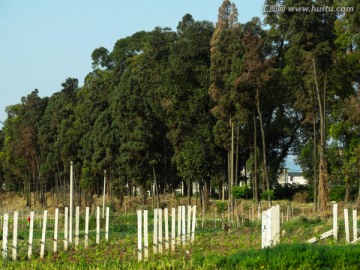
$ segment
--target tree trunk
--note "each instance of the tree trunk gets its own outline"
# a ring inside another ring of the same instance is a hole
[[[313,129],[313,144],[314,142],[313,151],[313,166],[314,174],[313,178],[314,186],[314,211],[316,211],[318,209],[317,204],[317,148],[316,129],[316,120],[315,113],[314,111]]]
[[[257,170],[258,172],[257,163],[257,132],[256,117],[254,113],[253,117],[254,125],[254,162],[254,177],[253,182],[254,180],[254,195],[256,204],[258,204],[258,200],[259,196],[258,191],[258,187]]]
[[[326,136],[325,109],[325,105],[326,83],[326,71],[325,73],[324,84],[323,97],[321,97],[319,86],[318,83],[315,61],[313,58],[313,68],[317,97],[319,107],[320,121],[320,139],[319,156],[320,160],[319,165],[319,199],[320,201],[319,206],[321,212],[325,213],[328,201],[327,175],[327,165],[325,155]]]
[[[259,88],[257,88],[256,98],[256,102],[259,119],[260,123],[260,127],[262,140],[262,144],[263,162],[263,180],[266,184],[266,189],[268,193],[270,190],[270,186],[267,171],[266,151],[265,136],[262,118],[262,114],[260,109],[260,105]],[[268,201],[270,202],[270,194],[268,197]]]

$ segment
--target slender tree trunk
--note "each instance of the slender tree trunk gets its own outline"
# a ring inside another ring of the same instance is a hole
[[[360,205],[360,179],[359,177],[358,184],[358,188],[357,203],[357,209],[359,209]]]
[[[316,129],[316,120],[315,113],[314,111],[313,129],[313,144],[314,142],[313,149],[313,162],[314,178],[313,176],[314,182],[314,210],[315,212],[318,208],[317,203],[317,148]]]
[[[345,175],[345,195],[344,202],[347,203],[349,202],[350,192],[350,190],[349,177]]]
[[[257,171],[258,171],[257,164],[257,132],[256,117],[254,113],[253,117],[254,125],[254,155],[254,181],[254,196],[256,204],[258,204],[259,193],[258,192],[258,186]]]
[[[239,131],[240,129],[238,125],[237,127],[236,144],[236,150],[235,167],[235,185],[237,186],[239,183],[240,182],[238,178],[238,173],[239,165],[238,167],[239,159],[239,150],[240,146],[239,141]],[[246,173],[245,175],[245,180],[246,178]]]
[[[325,213],[328,201],[327,175],[327,165],[325,155],[326,136],[325,109],[325,104],[326,80],[326,71],[325,73],[324,84],[324,88],[322,98],[320,91],[317,78],[317,74],[315,60],[313,59],[313,69],[317,96],[319,108],[320,118],[320,136],[319,159],[320,159],[319,166],[319,196],[320,202],[319,206],[321,212]]]
[[[160,208],[160,200],[158,188],[156,175],[155,171],[155,167],[153,166],[152,165],[153,175],[155,186],[155,192],[157,195],[157,208]]]
[[[266,151],[265,136],[262,118],[262,114],[260,109],[260,105],[259,88],[257,88],[256,99],[257,108],[260,124],[261,135],[262,139],[262,143],[263,163],[263,179],[266,184],[266,189],[268,193],[270,190],[270,186],[267,171]],[[270,196],[268,196],[268,199],[270,203]]]

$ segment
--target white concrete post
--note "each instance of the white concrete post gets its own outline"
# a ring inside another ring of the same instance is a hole
[[[157,249],[158,245],[158,209],[154,209],[154,222],[153,227],[154,225],[153,240],[153,251],[155,255],[158,251],[158,247]]]
[[[349,223],[348,209],[344,209],[344,215],[345,229],[346,243],[350,243],[350,238]]]
[[[110,211],[109,207],[106,207],[106,218],[105,233],[105,239],[107,243],[109,240],[109,219]]]
[[[148,248],[149,244],[148,239],[148,210],[144,210],[144,259],[145,261],[148,260]]]
[[[105,199],[106,193],[106,170],[104,170],[104,176],[103,191],[103,203],[102,216],[103,220],[105,217],[105,203],[106,197]]]
[[[79,244],[79,231],[80,215],[80,209],[78,205],[76,208],[76,210],[75,217],[76,215],[75,224],[75,248],[76,250]]]
[[[85,248],[88,247],[89,233],[89,207],[86,207],[85,220],[85,239],[84,244]]]
[[[13,225],[13,236],[12,253],[12,260],[15,261],[16,261],[17,257],[17,241],[18,223],[18,212],[14,212]]]
[[[70,167],[70,198],[69,215],[69,238],[68,240],[70,244],[72,243],[73,225],[72,227],[73,213],[73,163],[71,160]]]
[[[193,243],[195,239],[195,235],[196,219],[196,206],[195,204],[192,208],[192,226],[191,239],[191,243]]]
[[[357,240],[357,210],[353,210],[352,214],[353,212],[353,239],[354,241]]]
[[[268,222],[268,211],[263,211],[262,214],[262,224],[261,228],[262,238],[261,246],[263,250],[266,247],[268,247],[268,235],[267,231],[269,230],[267,220]]]
[[[335,204],[333,206],[333,235],[335,240],[337,240],[338,232],[338,223],[337,221],[338,217],[337,212],[338,214],[338,206],[339,205]]]
[[[191,235],[191,209],[192,209],[191,205],[188,205],[187,220],[187,233],[186,235],[187,241],[190,241]]]
[[[4,214],[3,229],[3,235],[2,250],[3,258],[6,259],[7,257],[7,249],[8,233],[8,224],[9,216],[6,212],[6,214]]]
[[[158,237],[158,250],[161,255],[163,252],[163,242],[162,238],[163,234],[162,229],[162,209],[158,209],[158,221],[159,225],[158,226],[159,230]]]
[[[164,211],[165,227],[165,249],[168,250],[169,248],[169,234],[168,213],[168,208],[165,208]]]
[[[100,242],[100,207],[97,207],[96,220],[96,244],[99,244]]]
[[[41,259],[44,258],[45,247],[46,239],[46,233],[47,217],[47,210],[44,210],[43,220],[43,224],[42,233],[41,242],[40,257]]]
[[[174,252],[175,250],[175,233],[176,217],[176,208],[172,208],[171,219],[172,223],[171,230],[171,251]]]
[[[182,241],[184,247],[186,244],[186,207],[184,206],[182,206]]]
[[[142,261],[142,210],[138,210],[137,212],[138,226],[138,260],[139,262]]]
[[[55,216],[54,233],[54,237],[53,241],[54,241],[53,249],[54,253],[57,253],[58,237],[58,227],[59,213],[59,209],[57,208],[55,208]]]
[[[64,220],[64,250],[67,250],[68,248],[68,220],[69,216],[68,209],[69,211],[68,207],[65,207]]]
[[[30,213],[30,219],[29,230],[29,234],[28,251],[28,259],[31,259],[32,253],[33,237],[34,220],[34,213],[32,210]]]
[[[182,243],[181,242],[181,227],[182,221],[181,223],[182,216],[181,211],[182,213],[182,207],[180,206],[178,206],[178,228],[177,226],[178,230],[178,244]]]

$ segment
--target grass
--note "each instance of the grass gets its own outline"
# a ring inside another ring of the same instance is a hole
[[[175,252],[164,251],[164,255],[154,254],[150,246],[149,251],[149,261],[137,263],[137,218],[134,209],[127,209],[128,213],[113,213],[110,219],[109,243],[105,243],[103,231],[100,238],[100,245],[95,245],[95,216],[91,215],[90,222],[89,248],[84,248],[84,231],[80,231],[80,246],[75,250],[74,246],[70,245],[68,251],[63,251],[63,228],[59,230],[58,254],[53,254],[53,231],[49,227],[46,237],[46,254],[44,259],[39,259],[41,231],[39,224],[35,227],[34,236],[33,257],[31,261],[27,260],[27,252],[28,230],[27,224],[19,230],[18,259],[15,263],[10,260],[0,260],[0,269],[357,269],[360,245],[344,246],[343,220],[339,219],[339,239],[337,243],[332,239],[325,239],[313,245],[300,244],[312,237],[317,236],[332,228],[332,217],[319,217],[314,213],[311,205],[291,203],[285,201],[279,202],[283,211],[287,209],[297,215],[289,220],[284,216],[281,226],[282,236],[280,246],[270,249],[261,250],[261,222],[257,220],[257,208],[253,206],[252,202],[243,200],[237,212],[237,221],[227,235],[221,227],[221,215],[217,213],[217,224],[215,229],[214,216],[215,202],[206,214],[203,229],[202,224],[201,211],[198,211],[196,235],[194,244],[183,247],[178,245]],[[152,245],[153,215],[149,210],[149,244]],[[9,230],[9,240],[8,255],[11,258],[11,248],[12,234]],[[80,227],[84,229],[84,218],[80,219]],[[176,207],[170,200],[167,207]],[[104,228],[104,220],[100,228]],[[63,220],[58,223],[62,226]]]

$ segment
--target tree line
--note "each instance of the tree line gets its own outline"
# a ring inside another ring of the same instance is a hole
[[[257,17],[244,24],[238,22],[238,10],[234,3],[224,0],[220,7],[216,24],[208,21],[196,21],[189,13],[184,16],[175,30],[157,27],[152,32],[141,31],[117,41],[112,51],[102,47],[95,49],[91,55],[93,68],[85,78],[83,86],[79,87],[78,78],[67,78],[61,85],[61,90],[48,97],[40,97],[37,88],[22,99],[20,103],[6,107],[7,117],[0,133],[0,179],[3,190],[23,193],[29,206],[39,203],[46,206],[46,193],[50,190],[58,202],[64,202],[64,191],[68,189],[70,161],[74,162],[75,188],[78,199],[90,200],[95,193],[99,195],[105,170],[110,181],[111,195],[122,199],[124,195],[133,193],[135,187],[140,190],[144,201],[148,190],[157,194],[173,192],[183,183],[190,195],[193,182],[198,182],[205,206],[216,187],[222,197],[222,189],[226,186],[225,196],[232,200],[232,187],[241,183],[251,186],[253,199],[258,200],[261,194],[270,199],[278,175],[289,153],[297,155],[297,161],[309,182],[309,189],[319,210],[325,210],[331,189],[344,187],[344,200],[348,201],[357,194],[357,201],[360,206],[360,95],[359,91],[360,69],[360,4],[355,0],[345,1],[347,6],[355,6],[354,13],[266,13],[265,25]],[[338,1],[287,0],[287,6],[338,5]],[[266,0],[266,4],[284,4],[279,0]]]

